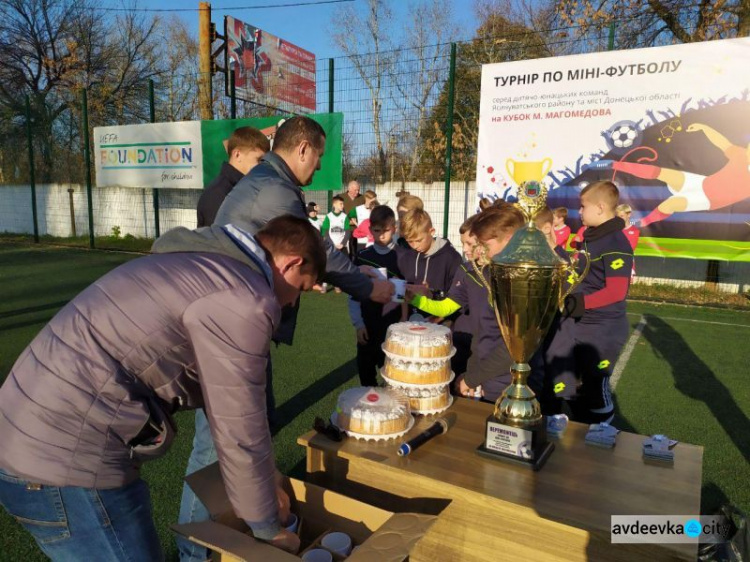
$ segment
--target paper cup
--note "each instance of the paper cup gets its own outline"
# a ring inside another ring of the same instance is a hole
[[[390,283],[394,286],[395,292],[392,298],[392,302],[403,302],[405,294],[407,282],[405,280],[395,279],[389,279]]]
[[[316,548],[308,551],[302,555],[302,560],[308,562],[332,562],[333,560],[332,554],[327,550]]]
[[[332,552],[345,557],[351,553],[352,547],[352,543],[351,539],[347,534],[340,532],[333,532],[324,536],[320,544],[326,549]]]
[[[299,520],[297,516],[291,512],[289,520],[286,524],[286,530],[287,530],[293,533],[297,533],[299,524]]]

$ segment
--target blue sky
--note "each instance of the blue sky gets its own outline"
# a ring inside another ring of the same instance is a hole
[[[343,55],[333,44],[328,34],[332,20],[343,6],[354,5],[359,9],[365,9],[365,0],[359,0],[349,3],[316,5],[307,7],[294,7],[266,9],[238,9],[233,7],[273,5],[295,2],[304,2],[308,0],[218,0],[212,3],[212,20],[216,25],[219,32],[223,32],[223,19],[225,15],[230,15],[293,43],[315,54],[317,59]],[[179,12],[175,14],[186,22],[191,32],[197,37],[198,23],[198,0],[187,2],[183,0],[161,0],[157,3],[138,2],[141,8],[196,8],[190,12]],[[452,2],[461,33],[455,40],[469,39],[477,25],[470,2],[464,0],[445,0],[446,5]],[[410,1],[392,0],[390,4],[394,14],[394,19],[396,27],[407,17]],[[104,7],[119,8],[123,6],[123,2],[115,0],[102,0],[100,5]]]

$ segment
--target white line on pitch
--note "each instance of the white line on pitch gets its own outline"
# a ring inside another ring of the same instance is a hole
[[[663,320],[678,321],[683,321],[688,322],[708,324],[726,326],[735,327],[750,328],[750,324],[741,324],[720,322],[686,318],[670,317],[666,317],[653,314],[651,315],[655,317]],[[641,313],[627,313],[628,315],[635,316],[641,316]]]
[[[639,322],[628,340],[616,364],[610,380],[610,385],[612,390],[615,389],[623,372],[625,367],[628,362],[637,342],[641,335],[647,323],[645,316],[641,314]]]

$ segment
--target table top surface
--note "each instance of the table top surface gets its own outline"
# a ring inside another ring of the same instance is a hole
[[[395,454],[400,441],[366,442],[348,438],[338,443],[312,431],[300,437],[299,444],[329,452],[343,459],[369,461],[449,484],[499,500],[533,508],[542,517],[574,525],[584,529],[610,532],[610,515],[694,515],[700,513],[700,501],[703,447],[680,443],[674,448],[675,457],[674,466],[655,466],[642,460],[642,444],[645,436],[620,431],[614,449],[604,449],[584,444],[588,425],[570,422],[562,439],[552,439],[555,449],[543,468],[537,473],[528,468],[478,455],[475,450],[484,441],[486,417],[492,413],[492,404],[457,398],[449,411],[457,415],[456,425],[445,434],[435,438],[405,458]],[[408,440],[434,423],[434,418],[419,418],[414,427],[404,439]]]

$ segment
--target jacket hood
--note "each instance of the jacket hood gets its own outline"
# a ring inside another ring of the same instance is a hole
[[[447,248],[453,248],[449,241],[443,238],[435,238],[430,248],[425,255],[431,257],[438,254],[439,252],[443,251]]]
[[[219,226],[213,226],[200,228],[193,230],[183,227],[178,227],[170,230],[156,240],[152,247],[151,252],[157,254],[191,252],[217,253],[237,260],[244,263],[265,276],[271,287],[273,287],[273,277],[265,252],[252,235],[233,225]]]
[[[414,277],[420,282],[424,282],[431,286],[433,285],[435,280],[431,274],[431,267],[434,266],[432,270],[438,277],[442,276],[442,272],[446,270],[447,264],[453,260],[453,255],[456,251],[448,240],[441,238],[435,238],[431,247],[426,253],[422,254],[417,252],[414,267]]]

